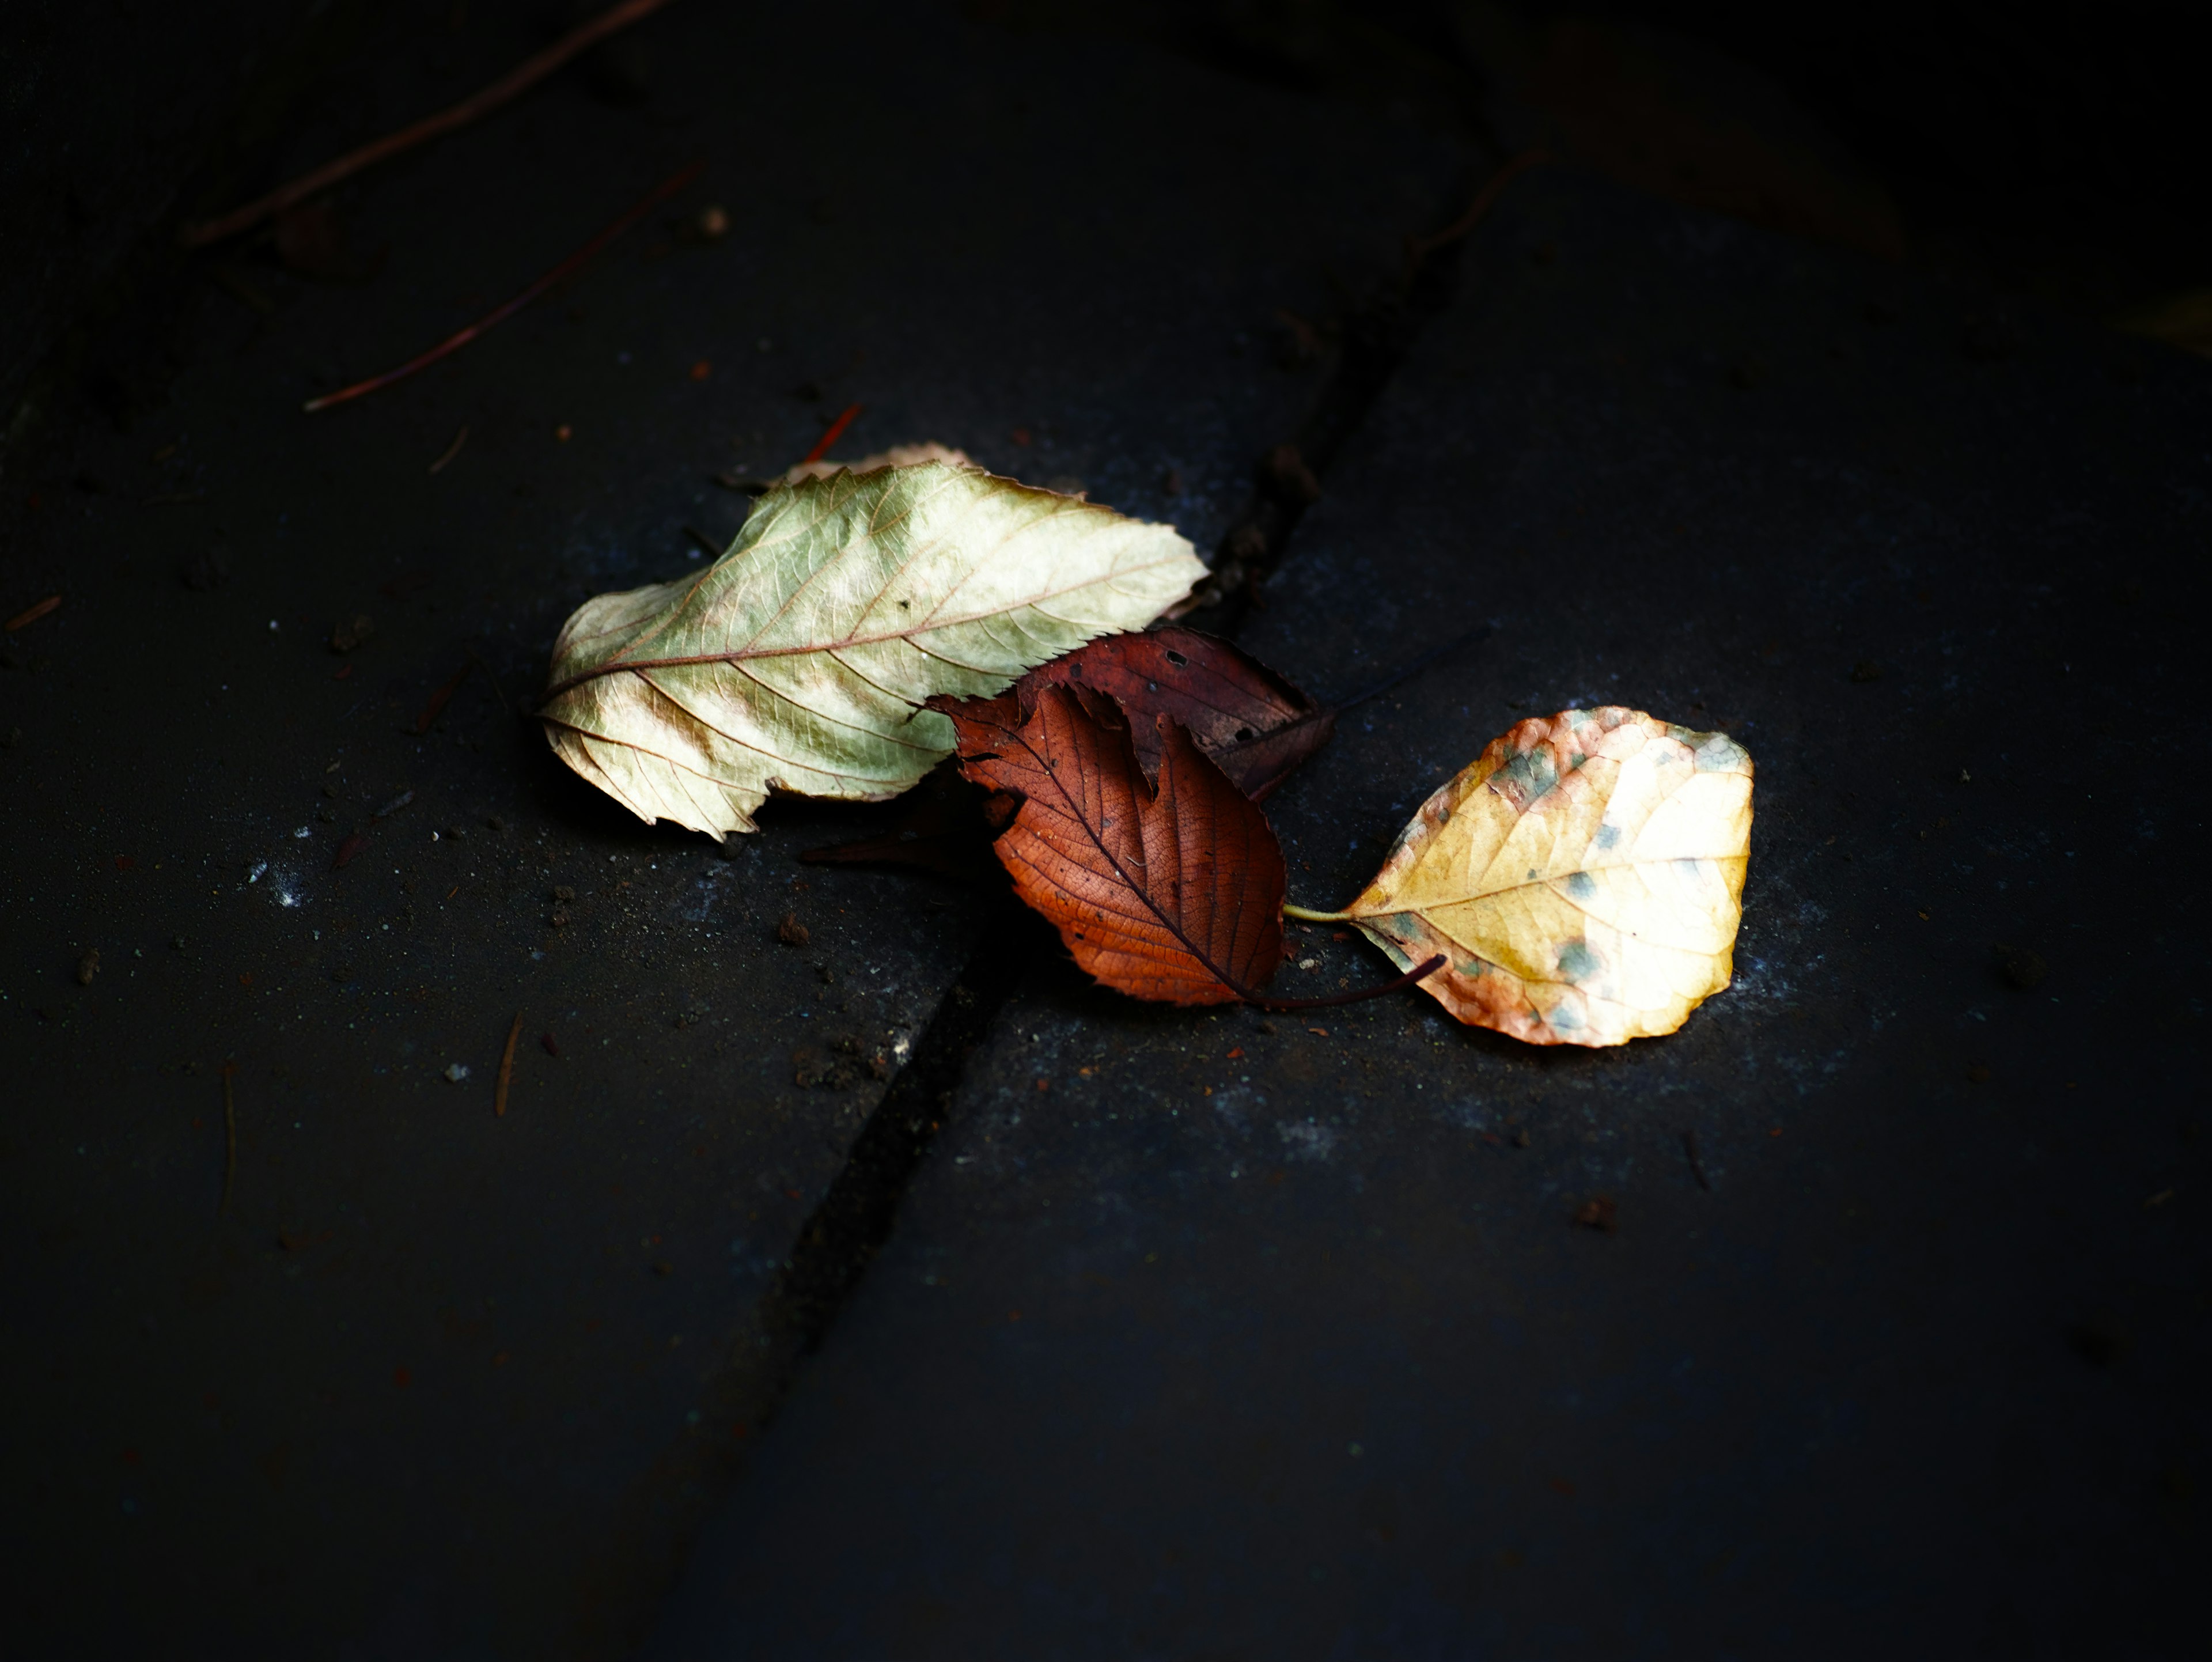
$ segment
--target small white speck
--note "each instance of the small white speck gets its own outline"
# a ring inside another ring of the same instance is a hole
[[[269,630],[272,632],[278,632],[280,626],[277,619],[270,619],[268,625]]]
[[[443,1071],[444,1076],[450,1081],[458,1083],[466,1080],[469,1076],[471,1070],[467,1065],[456,1062],[449,1064]]]
[[[307,839],[312,836],[312,827],[303,825],[295,829],[293,834],[295,839]]]

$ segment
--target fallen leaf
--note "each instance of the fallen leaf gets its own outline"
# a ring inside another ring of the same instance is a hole
[[[954,747],[951,722],[921,704],[933,694],[994,695],[1025,670],[1103,634],[1143,626],[1204,575],[1189,543],[1173,530],[975,470],[933,461],[781,485],[759,499],[729,551],[704,572],[653,587],[594,598],[569,618],[555,646],[551,684],[539,712],[556,754],[648,822],[665,818],[714,837],[756,829],[751,815],[772,789],[852,800],[884,800],[910,787]]]
[[[1459,1020],[1534,1043],[1609,1045],[1675,1031],[1699,1002],[1728,985],[1748,850],[1753,763],[1725,734],[1688,732],[1629,709],[1609,707],[1520,721],[1419,808],[1366,890],[1341,913],[1291,915],[1354,923],[1402,968],[1440,951],[1449,962],[1422,984]]]
[[[1279,843],[1257,806],[1167,716],[1154,717],[1160,759],[1157,788],[1146,778],[1127,724],[1106,725],[1066,687],[1046,685],[1025,716],[1003,698],[951,709],[963,774],[972,781],[1023,797],[1020,811],[995,846],[1024,899],[1054,922],[1079,965],[1105,985],[1137,997],[1184,1005],[1217,1004],[1255,997],[1282,958],[1281,902],[1286,878]]]
[[[1168,715],[1250,796],[1260,801],[1333,735],[1336,714],[1226,641],[1176,624],[1107,637],[1032,671],[1016,685],[1015,695],[1031,702],[1043,684],[1069,685],[1096,714],[1096,694],[1106,694],[1121,706],[1147,778],[1157,776],[1161,746],[1152,716]]]

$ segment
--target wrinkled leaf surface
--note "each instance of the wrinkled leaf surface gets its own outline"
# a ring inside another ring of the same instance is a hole
[[[1127,519],[1108,508],[956,465],[931,462],[780,485],[760,498],[729,551],[704,572],[679,581],[592,599],[569,618],[558,639],[541,717],[562,760],[649,821],[663,818],[714,836],[754,829],[753,813],[771,790],[857,800],[887,799],[912,785],[953,747],[950,721],[919,706],[933,694],[993,695],[1024,671],[1102,634],[1141,627],[1187,591],[1205,569],[1173,528]]]
[[[1689,732],[1630,709],[1608,707],[1522,721],[1488,746],[1478,760],[1423,804],[1370,886],[1343,913],[1404,968],[1441,951],[1448,964],[1420,984],[1462,1020],[1534,1043],[1607,1045],[1675,1031],[1699,1002],[1728,985],[1748,851],[1753,764],[1725,734]]]
[[[1159,764],[1157,789],[1146,778],[1126,724],[1102,721],[1066,687],[1045,685],[1025,717],[1005,698],[952,708],[963,773],[972,781],[1024,798],[1018,815],[994,846],[1024,900],[1053,921],[1079,965],[1104,984],[1136,997],[1185,1005],[1216,1004],[1250,996],[1272,977],[1281,958],[1285,866],[1277,840],[1258,807],[1168,717],[1154,717]]]

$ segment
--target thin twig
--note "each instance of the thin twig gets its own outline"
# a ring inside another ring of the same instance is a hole
[[[469,435],[469,427],[464,423],[447,448],[428,469],[428,473],[434,476],[444,469],[460,452]]]
[[[572,255],[501,307],[398,368],[305,403],[305,411],[313,413],[355,399],[402,379],[447,356],[518,311],[585,265],[665,199],[688,186],[702,168],[704,161],[694,161],[655,187],[651,192]]]
[[[7,621],[4,626],[6,632],[15,632],[59,608],[64,597],[58,594],[46,598]]]
[[[238,1069],[234,1060],[227,1060],[222,1068],[226,1137],[226,1154],[223,1184],[218,1208],[219,1213],[228,1210],[234,1187],[236,1161],[236,1121],[233,1080]]]
[[[523,1019],[522,1012],[517,1011],[507,1037],[496,1080],[495,1099],[495,1117],[503,1117],[506,1111],[516,1048]]]
[[[1427,237],[1409,240],[1408,249],[1416,260],[1470,234],[1511,180],[1526,169],[1553,159],[1540,148],[1530,148],[1510,158],[1491,177],[1461,217],[1445,228]]]
[[[862,405],[855,403],[848,405],[830,424],[819,439],[801,460],[799,466],[806,466],[822,459],[861,411]]]
[[[476,667],[477,660],[472,653],[470,661],[433,693],[418,717],[414,731],[418,737],[428,734],[432,725]]]
[[[527,59],[502,77],[443,111],[354,150],[226,215],[184,227],[179,239],[185,247],[199,247],[244,230],[328,188],[356,173],[428,140],[468,124],[508,102],[599,40],[660,9],[667,0],[624,0]]]

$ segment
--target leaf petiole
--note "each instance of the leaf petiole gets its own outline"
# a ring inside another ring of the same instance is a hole
[[[1239,989],[1249,1002],[1268,1010],[1286,1010],[1323,1008],[1351,1004],[1386,995],[1416,983],[1445,965],[1445,954],[1438,953],[1391,981],[1328,996],[1299,999],[1272,999]]]
[[[1334,922],[1349,921],[1350,914],[1344,912],[1329,912],[1310,910],[1285,902],[1280,910],[1285,916],[1314,922]]]

